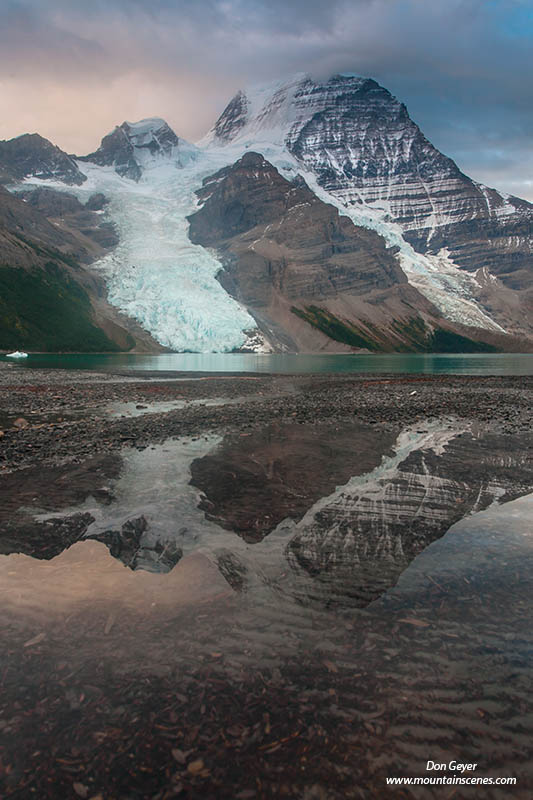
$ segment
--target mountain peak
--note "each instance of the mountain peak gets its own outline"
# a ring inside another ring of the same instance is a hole
[[[145,147],[151,150],[157,150],[159,147],[166,150],[179,144],[179,138],[165,120],[161,118],[153,117],[133,122],[125,121],[118,127],[135,147]]]
[[[80,185],[87,179],[79,170],[74,159],[47,139],[36,133],[20,135],[10,140],[0,141],[0,182],[8,182],[23,180],[27,178],[36,178],[44,180],[58,180],[69,185]]]
[[[151,117],[135,122],[125,121],[104,137],[98,150],[81,159],[102,166],[113,166],[120,176],[139,181],[146,170],[162,165],[166,162],[176,167],[181,167],[194,156],[196,149],[193,145],[179,138],[163,118]]]
[[[247,140],[263,141],[282,146],[287,144],[316,113],[331,112],[338,110],[339,104],[356,106],[359,102],[379,104],[389,104],[405,112],[405,108],[394,98],[388,90],[378,84],[374,79],[346,73],[338,73],[323,81],[316,81],[308,73],[298,73],[287,79],[255,86],[245,90],[239,90],[231,100],[206,138],[205,143],[224,144]]]

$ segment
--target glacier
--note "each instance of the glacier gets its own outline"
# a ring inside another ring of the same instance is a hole
[[[387,199],[359,197],[356,203],[341,193],[325,190],[310,162],[300,159],[287,145],[315,111],[320,111],[320,93],[307,75],[296,75],[291,79],[237,94],[213,129],[195,145],[178,138],[162,119],[153,118],[115,128],[127,138],[140,174],[139,180],[119,175],[113,162],[94,163],[89,156],[75,162],[87,180],[80,186],[67,186],[58,180],[25,179],[24,187],[44,185],[75,194],[83,203],[94,193],[103,193],[109,200],[104,213],[117,228],[119,243],[114,250],[91,266],[105,278],[110,303],[139,323],[162,345],[178,352],[228,352],[253,342],[250,348],[260,352],[267,348],[250,313],[224,290],[216,276],[225,267],[213,253],[189,240],[187,217],[199,207],[195,193],[204,179],[239,159],[247,149],[259,152],[289,180],[301,175],[315,194],[358,225],[374,230],[396,251],[396,256],[409,282],[434,304],[448,320],[497,332],[505,332],[477,300],[481,288],[475,276],[459,268],[444,248],[434,255],[418,253],[405,239],[401,225],[391,220]],[[110,157],[101,149],[94,156]],[[358,85],[366,80],[353,78]]]
[[[118,228],[119,244],[108,256],[93,264],[93,268],[103,273],[107,281],[109,302],[139,322],[162,345],[181,352],[226,352],[242,346],[247,338],[244,331],[256,328],[254,319],[222,287],[215,277],[223,265],[207,250],[189,242],[186,216],[194,211],[194,191],[200,183],[197,161],[179,170],[167,165],[147,171],[137,184],[119,176],[112,169],[85,164],[81,167],[88,177],[83,191],[102,191],[110,200],[108,214]]]
[[[171,162],[153,159],[145,161],[143,175],[137,183],[116,173],[113,167],[104,167],[81,161],[76,162],[87,179],[81,187],[67,187],[83,203],[94,193],[101,192],[110,200],[105,213],[118,229],[119,243],[114,250],[90,266],[105,277],[108,291],[108,301],[122,312],[135,319],[161,344],[176,352],[228,352],[243,346],[249,338],[245,332],[257,329],[254,318],[223,289],[215,275],[224,267],[209,251],[190,242],[186,217],[196,209],[194,190],[201,185],[201,179],[217,169],[209,158],[199,161],[191,157],[182,168]],[[25,180],[24,187],[43,185],[66,191],[63,183],[32,179]]]

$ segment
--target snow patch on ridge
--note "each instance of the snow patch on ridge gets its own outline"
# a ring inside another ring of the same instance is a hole
[[[319,186],[314,173],[300,172],[314,193],[325,202],[335,206],[341,214],[349,217],[356,225],[373,230],[383,237],[389,246],[398,248],[397,258],[410,284],[435,305],[444,317],[455,323],[505,333],[505,330],[486,313],[476,299],[480,286],[475,277],[461,269],[454,263],[446,249],[441,249],[437,255],[419,254],[404,238],[401,228],[398,224],[384,220],[386,213],[386,204],[347,206]]]

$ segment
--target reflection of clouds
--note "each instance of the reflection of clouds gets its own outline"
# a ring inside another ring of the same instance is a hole
[[[2,587],[2,602],[5,613],[41,618],[49,621],[51,616],[69,614],[84,608],[93,608],[95,612],[107,607],[115,611],[124,608],[143,612],[144,616],[173,616],[182,606],[193,605],[231,596],[232,590],[214,563],[202,553],[194,553],[184,557],[172,571],[166,574],[148,572],[141,570],[133,572],[116,559],[110,556],[107,547],[100,542],[86,541],[76,543],[50,561],[37,560],[21,554],[0,557],[0,575]]]

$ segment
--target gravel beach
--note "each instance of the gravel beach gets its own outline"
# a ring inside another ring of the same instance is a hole
[[[26,369],[1,364],[0,369],[0,471],[5,472],[37,464],[64,464],[100,454],[114,452],[126,445],[142,448],[170,437],[194,436],[258,428],[273,422],[316,424],[335,421],[358,421],[396,429],[419,421],[450,418],[466,421],[492,432],[519,435],[530,431],[533,424],[533,377],[397,376],[282,375],[207,375],[191,377],[190,373],[167,375],[162,379],[151,374],[126,373],[114,374],[77,371]],[[134,417],[126,408],[121,415],[120,404],[143,406]]]

